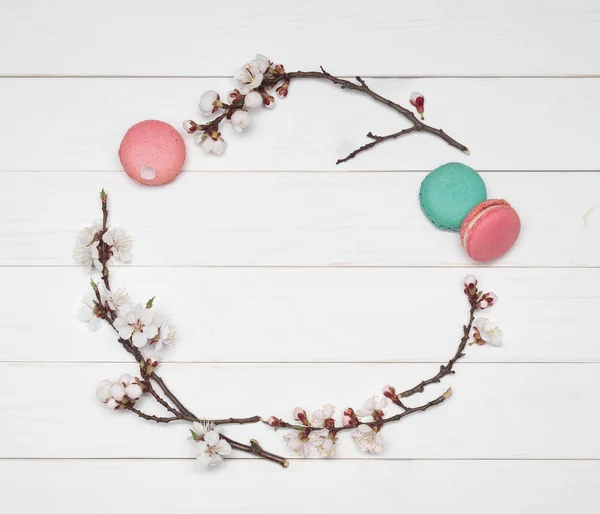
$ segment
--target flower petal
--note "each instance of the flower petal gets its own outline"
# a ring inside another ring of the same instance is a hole
[[[88,330],[92,331],[96,331],[100,329],[102,326],[102,321],[101,319],[96,317],[92,317],[87,324]]]
[[[132,337],[132,342],[137,348],[141,348],[146,345],[148,340],[142,332],[135,332]]]
[[[221,455],[225,456],[230,454],[232,450],[230,444],[226,441],[222,439],[215,445],[215,450]]]
[[[119,328],[118,327],[118,332],[120,337],[123,339],[130,339],[133,333],[133,327],[130,325],[126,324]]]

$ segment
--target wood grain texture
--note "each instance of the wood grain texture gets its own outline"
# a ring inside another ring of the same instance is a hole
[[[336,168],[335,162],[367,142],[367,132],[383,135],[393,133],[408,126],[408,122],[390,110],[357,93],[342,90],[324,81],[298,79],[292,83],[289,96],[272,110],[252,110],[252,127],[240,134],[225,125],[222,132],[229,144],[224,156],[207,155],[194,145],[192,136],[183,135],[189,150],[185,170],[283,171],[366,170],[430,170],[448,161],[462,161],[480,171],[531,170],[600,170],[600,158],[596,149],[600,134],[598,122],[600,79],[529,79],[374,79],[367,82],[376,92],[407,106],[411,91],[419,91],[426,96],[426,122],[442,129],[472,150],[469,157],[439,139],[423,134],[413,134],[384,144]],[[202,122],[197,105],[201,95],[206,89],[215,89],[224,95],[233,85],[231,79],[109,79],[6,79],[0,79],[0,138],[3,148],[0,170],[49,170],[58,171],[123,170],[116,155],[122,137],[131,125],[145,119],[160,119],[170,123],[182,133],[182,121],[191,117]]]
[[[242,268],[121,268],[114,271],[114,286],[126,286],[133,300],[143,302],[156,295],[155,309],[168,315],[176,325],[178,344],[162,360],[180,362],[374,362],[443,362],[453,355],[469,310],[460,283],[470,269]],[[498,348],[469,348],[466,362],[600,362],[600,349],[592,322],[600,310],[599,269],[515,269],[489,268],[476,271],[482,287],[499,295],[498,304],[481,314],[496,320],[505,330],[505,346]],[[0,361],[130,362],[130,358],[117,343],[113,332],[107,328],[92,334],[74,317],[88,284],[88,276],[74,268],[36,268],[0,268],[0,283],[8,295],[0,295],[0,325],[4,333],[0,341]],[[44,284],[34,296],[28,284]]]
[[[12,191],[0,199],[0,237],[5,243],[0,258],[0,265],[71,265],[73,261],[70,254],[76,232],[99,217],[98,193],[103,186],[110,195],[112,223],[126,228],[134,237],[134,265],[166,266],[465,266],[472,269],[476,266],[461,247],[457,233],[437,230],[422,214],[418,200],[419,186],[426,173],[398,174],[383,173],[315,174],[285,172],[276,174],[254,173],[221,173],[187,174],[165,188],[149,188],[135,184],[123,174],[109,173],[0,173],[0,190]],[[581,267],[600,265],[598,246],[600,231],[600,173],[487,173],[482,174],[490,197],[504,197],[510,201],[522,218],[522,233],[514,248],[492,265],[513,267],[548,266]]]
[[[423,414],[416,414],[384,429],[385,450],[378,458],[429,459],[483,458],[488,459],[600,459],[600,441],[597,428],[600,419],[596,388],[600,364],[457,364],[456,374],[422,394],[411,397],[409,405],[421,405],[452,386],[454,394],[446,403]],[[187,440],[190,423],[168,426],[142,421],[130,413],[110,411],[95,398],[95,387],[101,380],[109,377],[115,380],[124,372],[135,373],[135,364],[33,364],[0,364],[0,410],[3,414],[0,458],[181,458],[194,456],[193,444]],[[359,407],[366,397],[378,394],[386,382],[403,390],[436,373],[436,364],[273,364],[162,364],[160,373],[181,400],[201,416],[216,417],[262,415],[289,416],[295,407],[301,406],[310,412],[328,402],[337,406],[339,412],[349,406]],[[227,434],[246,441],[255,436],[269,451],[287,453],[281,434],[265,426],[227,426]],[[337,452],[338,458],[367,458],[345,434]],[[80,344],[94,344],[86,338]]]
[[[148,0],[142,3],[108,0],[99,5],[69,0],[56,5],[30,0],[23,0],[17,3],[4,3],[0,17],[0,32],[11,45],[0,45],[0,70],[6,74],[26,74],[227,75],[258,52],[265,52],[291,68],[311,68],[323,64],[335,65],[341,74],[420,75],[588,74],[600,72],[594,50],[600,42],[597,29],[600,14],[597,3],[592,0],[574,0],[568,3],[552,0],[546,2],[510,0],[499,3],[493,0],[394,2],[378,0],[367,4],[332,0],[280,2],[265,0],[260,6],[250,3],[221,4],[207,1],[178,0],[170,3]]]
[[[294,462],[289,469],[283,470],[264,462],[228,461],[227,468],[210,471],[195,469],[193,461],[0,461],[0,479],[5,486],[0,509],[1,514],[37,514],[39,510],[39,495],[30,494],[32,490],[44,492],[44,503],[65,514],[80,514],[84,504],[86,514],[120,513],[135,497],[135,509],[150,514],[158,514],[176,509],[178,514],[196,514],[226,497],[226,503],[219,505],[219,512],[267,511],[271,502],[282,502],[288,514],[303,514],[310,508],[352,512],[376,510],[385,512],[392,504],[400,502],[405,512],[459,511],[464,514],[506,514],[562,513],[595,514],[600,495],[597,477],[600,472],[600,463],[569,461],[518,462],[512,461],[362,461]],[[335,476],[335,495],[328,485]],[[152,491],[148,490],[148,477],[152,477]],[[111,487],[116,482],[125,485]]]

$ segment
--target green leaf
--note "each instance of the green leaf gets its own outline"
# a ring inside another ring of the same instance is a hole
[[[107,196],[103,188],[100,193],[100,196],[101,200],[105,200]]]
[[[147,301],[146,306],[148,309],[152,308],[153,304],[153,302],[156,297],[152,297],[151,299]]]
[[[192,437],[196,442],[200,440],[200,438],[191,428],[190,431],[192,435]]]

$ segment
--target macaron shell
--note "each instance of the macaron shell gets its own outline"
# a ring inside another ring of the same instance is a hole
[[[471,223],[481,212],[490,208],[494,206],[506,206],[510,207],[510,204],[506,200],[498,199],[489,199],[478,204],[468,213],[463,222],[460,229],[460,239],[462,244],[467,227],[469,227]]]
[[[463,245],[470,257],[477,261],[484,262],[490,261],[498,258],[505,254],[514,244],[519,236],[521,224],[517,212],[509,205],[492,205],[482,210],[475,216],[471,217],[468,223],[467,217],[464,222],[466,226],[460,231],[463,233],[462,240]]]
[[[486,200],[487,194],[484,182],[476,171],[462,163],[448,163],[437,168],[427,175],[421,185],[419,196],[420,206],[427,217],[436,227],[448,230],[459,230],[464,219],[473,207]]]
[[[136,182],[147,185],[162,185],[174,180],[181,170],[186,156],[185,143],[179,133],[170,125],[164,122],[156,120],[146,120],[132,126],[124,136],[119,149],[119,157],[126,172]]]

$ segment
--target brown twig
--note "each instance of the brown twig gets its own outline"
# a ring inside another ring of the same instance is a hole
[[[360,92],[367,95],[376,101],[383,104],[397,112],[409,121],[413,125],[408,129],[399,131],[389,135],[378,138],[373,142],[366,145],[354,151],[344,158],[337,161],[336,165],[345,162],[353,158],[361,152],[369,149],[382,142],[400,137],[402,135],[412,132],[425,132],[440,138],[450,145],[454,147],[468,155],[470,154],[468,148],[447,134],[443,130],[431,126],[425,123],[421,120],[410,110],[380,95],[372,90],[361,77],[356,77],[358,84],[345,79],[338,78],[325,71],[323,67],[320,67],[321,71],[300,71],[287,73],[267,79],[262,83],[267,87],[272,87],[282,80],[289,80],[297,78],[308,78],[328,80],[344,89]]]
[[[288,459],[284,458],[270,452],[265,451],[255,439],[251,439],[250,445],[248,445],[241,443],[221,434],[221,438],[225,440],[234,448],[277,463],[286,469],[289,465]]]
[[[108,254],[108,245],[104,242],[102,237],[107,231],[108,210],[107,205],[107,196],[103,189],[100,195],[101,199],[103,216],[102,219],[102,227],[99,245],[100,260],[102,265],[102,279],[105,285],[106,289],[110,291],[108,261],[110,256]]]
[[[454,372],[453,367],[457,360],[464,356],[464,350],[467,343],[474,319],[474,314],[477,307],[477,298],[470,298],[470,312],[468,324],[463,327],[463,336],[455,354],[448,362],[446,365],[441,365],[438,373],[429,379],[422,381],[417,385],[398,394],[398,396],[403,398],[411,396],[417,393],[423,392],[426,386],[431,384],[440,382],[441,379],[447,375],[456,373]]]

